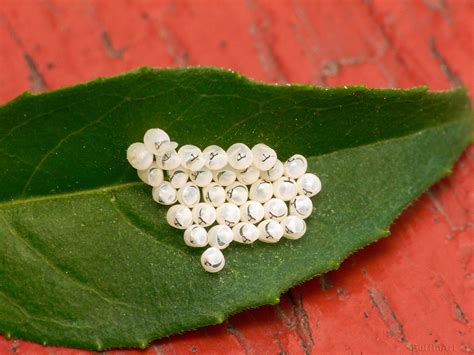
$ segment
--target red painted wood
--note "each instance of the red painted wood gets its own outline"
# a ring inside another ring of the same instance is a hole
[[[345,0],[339,1],[235,0],[156,1],[2,0],[0,8],[0,102],[6,102],[26,90],[43,91],[117,73],[143,65],[162,67],[189,65],[214,65],[232,68],[258,80],[284,82],[306,82],[322,85],[341,85],[360,84],[379,87],[410,87],[416,85],[427,85],[437,90],[465,84],[473,93],[474,83],[472,60],[474,52],[473,30],[474,2],[467,0]],[[474,220],[474,146],[456,164],[453,174],[429,190],[394,223],[391,236],[352,256],[338,270],[294,288],[283,297],[280,304],[248,311],[232,317],[222,325],[205,328],[156,342],[146,350],[111,351],[110,354],[155,354],[206,353],[255,354],[341,352],[384,352],[416,350],[431,353],[439,351],[473,351],[474,271],[472,248]],[[46,347],[20,340],[7,340],[0,337],[0,353],[41,354],[85,354],[89,352],[53,347]]]

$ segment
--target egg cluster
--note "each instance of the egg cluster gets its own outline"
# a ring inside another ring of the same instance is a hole
[[[163,205],[172,205],[167,212],[166,219],[171,226],[184,231],[184,242],[191,247],[211,246],[204,251],[201,257],[201,264],[207,272],[218,272],[225,266],[225,260],[221,250],[227,248],[232,241],[249,244],[258,240],[268,243],[276,243],[283,237],[294,240],[302,237],[306,231],[305,219],[312,213],[313,205],[310,198],[321,190],[321,180],[315,175],[307,172],[307,160],[301,155],[295,154],[284,163],[278,160],[276,152],[265,144],[257,144],[251,149],[243,143],[232,144],[226,151],[218,146],[212,145],[202,150],[192,145],[183,145],[177,150],[178,144],[172,141],[166,132],[156,127],[145,132],[143,143],[134,143],[127,149],[127,160],[136,169],[141,180],[152,187],[152,196],[155,201]]]

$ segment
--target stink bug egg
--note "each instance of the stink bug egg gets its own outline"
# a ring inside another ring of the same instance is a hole
[[[285,171],[285,175],[291,178],[296,179],[303,175],[305,172],[306,174],[307,166],[307,161],[305,157],[301,155],[297,154],[294,155],[288,159],[284,165]]]
[[[227,186],[235,182],[236,178],[236,173],[231,167],[227,166],[224,169],[213,171],[213,178],[216,183],[218,183],[223,186]]]
[[[178,202],[189,207],[193,207],[197,205],[199,203],[200,197],[200,191],[198,187],[194,184],[190,182],[187,182],[183,187],[179,189],[177,195]]]
[[[257,227],[251,223],[241,222],[236,225],[232,228],[234,235],[234,241],[241,243],[248,244],[250,244],[257,240],[259,235],[259,232]]]
[[[192,211],[194,223],[200,226],[204,227],[212,225],[215,222],[216,218],[216,211],[214,207],[209,204],[205,203],[199,203],[198,205],[194,207]]]
[[[174,204],[177,200],[177,191],[169,182],[165,181],[158,185],[159,186],[153,188],[152,191],[152,196],[155,201],[163,205],[170,205]]]
[[[184,238],[185,244],[191,247],[203,247],[207,245],[208,243],[208,235],[207,231],[203,227],[196,225],[192,225],[186,229],[184,233]]]
[[[205,160],[203,155],[200,149],[193,145],[184,145],[178,150],[178,154],[181,160],[181,164],[183,167],[192,171],[196,171],[202,168],[205,164]]]
[[[253,158],[253,165],[257,167],[260,171],[266,171],[273,167],[277,160],[277,155],[275,151],[271,148],[264,144],[261,143],[256,145],[252,148]]]
[[[237,170],[244,170],[252,164],[253,160],[253,155],[251,150],[245,144],[241,143],[236,143],[231,146],[227,151],[228,158],[228,162],[231,167]]]
[[[225,264],[225,259],[223,253],[219,249],[214,247],[209,247],[211,248],[206,249],[201,256],[201,264],[204,269],[208,272],[214,273],[222,270]]]
[[[264,210],[263,206],[260,202],[254,201],[248,201],[241,205],[240,208],[241,214],[241,218],[242,222],[248,222],[254,224],[258,223],[259,222],[263,219],[264,215]]]
[[[267,219],[263,221],[258,225],[259,235],[259,240],[266,243],[277,243],[282,237],[284,232],[283,228],[280,223],[271,219]]]
[[[191,181],[195,183],[196,185],[200,187],[204,187],[210,184],[213,178],[213,174],[210,170],[206,168],[202,168],[202,169],[195,171],[194,171],[190,173],[190,177]]]
[[[310,173],[306,173],[297,180],[298,192],[299,194],[311,197],[315,195],[321,191],[321,182],[319,178],[315,175]]]
[[[184,186],[188,180],[189,176],[187,171],[183,169],[177,169],[168,172],[169,180],[172,186],[178,189]]]
[[[261,179],[260,179],[251,185],[250,189],[249,196],[251,200],[255,200],[261,203],[263,203],[269,200],[273,195],[273,186],[271,182]]]
[[[241,205],[248,200],[248,190],[247,186],[237,182],[236,182],[225,188],[227,189],[225,189],[227,201],[239,206]]]
[[[297,194],[297,186],[296,181],[288,177],[281,177],[281,178],[274,182],[273,183],[274,195],[275,197],[283,200],[284,201],[288,201],[294,198]]]
[[[246,185],[250,185],[257,181],[259,179],[260,173],[260,171],[254,166],[252,165],[247,168],[243,170],[236,173],[238,181]]]
[[[146,170],[152,165],[153,161],[153,154],[146,148],[145,144],[141,143],[132,143],[127,150],[127,159],[134,168],[138,170]]]
[[[238,223],[240,219],[240,209],[235,205],[231,203],[224,203],[224,204],[218,207],[216,211],[216,219],[218,223],[218,224],[225,225],[232,227]]]
[[[162,169],[165,170],[173,170],[179,167],[181,162],[180,158],[175,150],[168,150],[170,151],[166,151],[163,155],[156,156],[157,165]]]
[[[277,180],[283,176],[284,172],[284,167],[283,163],[279,160],[277,160],[274,166],[268,170],[266,171],[262,171],[260,175],[262,179],[264,179],[272,182]]]
[[[225,190],[224,189],[220,184],[216,183],[211,183],[202,190],[203,197],[204,201],[205,201],[215,207],[217,207],[221,205],[225,202],[226,198]]]
[[[162,183],[164,178],[163,171],[159,168],[158,167],[156,163],[152,163],[152,164],[148,169],[144,170],[138,170],[137,173],[140,179],[147,184],[154,187],[158,186]]]
[[[291,215],[294,215],[304,219],[308,218],[311,214],[313,210],[313,204],[310,198],[306,196],[302,195],[298,195],[290,202],[290,206],[289,210]]]
[[[275,198],[272,198],[264,204],[265,218],[268,219],[272,219],[278,221],[280,221],[287,216],[288,212],[288,208],[286,204],[283,200]]]
[[[162,145],[166,142],[170,142],[170,138],[166,132],[158,128],[154,128],[146,131],[143,139],[145,145],[149,151],[156,155],[160,155],[164,153]]]
[[[185,229],[189,227],[192,223],[192,214],[191,210],[187,207],[183,205],[178,204],[170,207],[167,213],[166,218],[169,225],[178,229]]]
[[[282,226],[284,230],[284,236],[289,239],[295,240],[300,238],[305,234],[306,230],[306,224],[304,220],[296,216],[287,216],[281,223]]]
[[[218,170],[222,169],[227,165],[228,159],[226,151],[220,147],[216,145],[212,145],[204,149],[203,154],[206,162],[205,163],[206,167],[211,170]]]
[[[216,225],[211,227],[208,233],[209,243],[210,246],[215,247],[219,249],[225,249],[233,240],[233,232],[231,228],[227,226],[223,225]]]

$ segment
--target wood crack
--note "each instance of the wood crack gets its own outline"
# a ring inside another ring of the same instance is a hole
[[[253,40],[255,47],[257,51],[258,59],[263,70],[271,82],[284,83],[288,82],[287,75],[284,73],[283,66],[279,58],[276,54],[270,40],[268,40],[268,30],[271,26],[271,19],[262,8],[257,8],[257,4],[252,0],[247,0],[247,5],[251,12],[251,22],[249,26],[248,31]],[[259,21],[255,18],[255,13],[263,17]]]
[[[3,24],[11,38],[16,45],[23,53],[23,58],[27,66],[29,72],[29,76],[28,78],[30,82],[32,92],[42,92],[48,89],[46,82],[44,77],[40,71],[36,62],[31,54],[26,50],[24,45],[21,39],[9,22],[3,17],[0,17],[0,24],[4,23]]]
[[[40,71],[36,62],[33,58],[28,52],[24,52],[23,56],[29,70],[29,79],[31,86],[32,91],[37,93],[42,92],[48,89],[46,82],[44,77]]]
[[[123,54],[126,52],[127,48],[123,48],[117,49],[113,46],[112,40],[108,32],[107,31],[103,31],[101,35],[102,44],[108,56],[115,59],[123,59]]]
[[[314,341],[311,328],[308,320],[308,316],[302,302],[302,297],[300,293],[298,293],[294,296],[291,290],[286,293],[287,298],[289,299],[294,318],[296,322],[295,327],[296,333],[299,339],[300,345],[305,355],[311,354],[314,346]]]
[[[437,46],[435,38],[431,36],[428,41],[428,43],[432,57],[436,60],[439,65],[441,70],[452,86],[453,87],[458,87],[463,86],[463,82],[460,78],[450,66],[445,58],[440,52]]]
[[[226,326],[226,331],[234,337],[242,348],[244,352],[246,355],[250,354],[250,348],[251,348],[247,340],[243,334],[228,320]]]
[[[402,343],[406,343],[407,341],[404,331],[403,325],[398,318],[395,312],[390,305],[385,295],[381,290],[377,289],[369,289],[368,293],[370,301],[374,306],[388,329],[387,334],[390,337],[394,336],[398,340]]]

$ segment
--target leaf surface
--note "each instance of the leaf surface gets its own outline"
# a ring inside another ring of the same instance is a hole
[[[158,70],[144,68],[115,78],[104,79],[40,95],[25,94],[0,108],[0,333],[42,343],[100,350],[112,347],[144,347],[152,340],[174,333],[223,321],[228,315],[251,307],[278,302],[280,294],[293,285],[337,267],[351,253],[388,234],[389,225],[407,205],[435,181],[449,173],[452,165],[470,140],[472,127],[471,107],[463,89],[442,93],[428,93],[425,87],[406,90],[378,90],[359,87],[324,89],[302,85],[280,86],[257,83],[233,72],[209,68]],[[251,145],[263,142],[274,148],[282,160],[297,152],[309,157],[309,170],[321,176],[323,191],[314,198],[315,211],[308,221],[308,233],[298,241],[285,240],[276,245],[257,243],[250,246],[234,245],[225,250],[226,268],[218,274],[205,273],[198,262],[201,250],[185,247],[181,232],[168,227],[165,220],[166,208],[153,202],[150,188],[141,183],[125,158],[126,146],[142,139],[143,133],[150,127],[162,127],[180,144],[228,146],[238,141]]]

